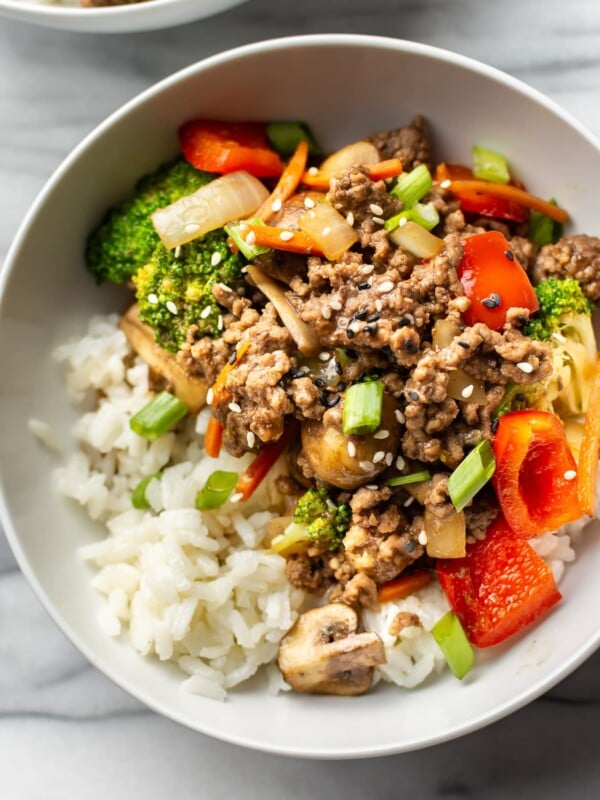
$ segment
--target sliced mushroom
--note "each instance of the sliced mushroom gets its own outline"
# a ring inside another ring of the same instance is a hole
[[[140,320],[138,303],[128,309],[121,319],[119,325],[132,347],[153,371],[157,373],[167,381],[173,392],[188,408],[191,413],[197,413],[205,404],[209,384],[203,377],[188,374],[179,363],[174,355],[166,351],[156,343],[152,330]]]
[[[359,621],[356,611],[343,603],[334,603],[309,610],[302,614],[280,643],[278,664],[286,681],[298,692],[343,695],[358,695],[367,691],[371,685],[374,666],[384,663],[386,659],[382,641],[376,633],[358,633]]]

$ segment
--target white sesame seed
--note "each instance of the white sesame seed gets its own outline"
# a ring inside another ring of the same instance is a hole
[[[157,304],[159,302],[158,299],[157,295],[153,293],[152,293],[148,295],[148,302],[153,305]]]
[[[404,424],[405,422],[405,417],[403,413],[398,409],[395,410],[395,415],[397,420],[399,424]]]
[[[519,362],[516,366],[522,371],[527,374],[528,374],[532,373],[534,368],[533,367],[530,363],[526,362]]]
[[[362,471],[366,472],[370,472],[373,470],[374,466],[372,462],[367,460],[368,461],[359,461],[359,467]]]
[[[250,246],[254,245],[256,242],[256,236],[255,232],[251,230],[247,234],[244,239],[245,243]]]
[[[418,538],[418,542],[423,546],[427,545],[428,540],[426,532],[423,530],[419,533]]]
[[[355,334],[359,332],[361,327],[361,323],[357,321],[353,321],[348,327]]]
[[[356,455],[356,446],[353,441],[348,441],[347,445],[347,449],[348,455],[353,459]]]
[[[394,457],[392,452],[387,452],[384,460],[387,467],[391,466]]]
[[[230,402],[228,405],[229,410],[233,412],[234,413],[240,413],[241,411],[241,407],[238,403],[234,402]]]
[[[329,306],[323,306],[321,309],[321,314],[323,318],[327,320],[331,319],[332,314],[331,309]]]
[[[376,439],[384,439],[388,438],[390,434],[389,430],[383,429],[381,429],[375,433],[373,438]]]
[[[372,219],[374,223],[382,225],[386,222],[385,221],[382,217],[378,216],[374,216]]]
[[[474,386],[473,384],[469,384],[463,388],[461,392],[461,396],[466,399],[470,398],[472,395],[474,391]]]
[[[405,461],[403,457],[402,456],[398,456],[395,464],[396,468],[400,471],[404,469],[405,465]]]
[[[373,264],[367,264],[362,267],[362,271],[364,275],[368,276],[369,275],[373,272],[375,268]]]
[[[314,176],[318,174],[318,170],[317,167],[313,166],[308,169],[308,174],[312,176]]]
[[[230,502],[236,504],[234,503],[239,503],[242,499],[243,498],[243,494],[238,492],[239,493],[234,493],[230,498]]]
[[[291,231],[282,231],[279,236],[279,238],[283,241],[289,241],[294,237],[294,233]]]
[[[350,211],[346,216],[346,220],[350,226],[354,226],[355,219],[354,215],[352,211]]]
[[[186,225],[184,229],[184,233],[194,233],[198,231],[199,229],[199,225],[191,223]]]
[[[206,306],[202,311],[200,315],[200,319],[205,319],[210,315],[211,311],[212,310],[210,306]]]
[[[246,266],[245,266],[241,269],[241,273],[243,274],[247,274],[247,270],[248,271]]]
[[[220,263],[222,259],[222,255],[218,251],[214,251],[211,257],[211,264],[212,266],[216,266]]]
[[[251,431],[249,430],[246,435],[247,443],[247,444],[249,448],[253,448],[255,444],[255,434]]]
[[[369,207],[371,213],[375,215],[380,216],[383,214],[383,209],[380,205],[373,203],[371,203]]]
[[[375,302],[375,307],[378,312],[381,312],[383,309],[383,301],[380,299],[376,299]]]
[[[385,294],[390,292],[394,289],[394,285],[392,281],[388,280],[383,282],[377,287],[377,291],[381,294]]]
[[[407,500],[403,503],[404,507],[408,507],[413,503],[415,498],[413,496],[409,496]]]
[[[311,209],[315,207],[315,202],[312,198],[308,197],[307,196],[304,200],[304,207],[308,209]]]
[[[330,357],[330,353],[327,351],[323,351],[318,355],[319,360],[323,361],[327,361]]]
[[[224,326],[224,323],[223,318],[220,314],[217,321],[217,327],[219,331],[222,331]]]
[[[407,221],[407,219],[403,217],[402,217],[399,222],[399,227],[403,227],[406,225]]]
[[[378,488],[377,484],[369,484],[365,486],[365,488],[373,491],[377,491],[378,489]]]
[[[179,245],[175,247],[174,254],[174,258],[179,258],[181,250],[181,246]]]
[[[166,306],[170,313],[174,314],[172,315],[177,315],[178,311],[177,307],[173,301],[169,300],[168,302],[167,300]]]
[[[443,189],[446,189],[450,187],[451,185],[451,180],[447,179],[440,183],[440,187]]]
[[[330,302],[330,306],[332,310],[338,311],[342,310],[342,304],[339,300],[335,300]]]
[[[383,451],[377,451],[374,455],[372,460],[373,460],[374,465],[384,460],[385,456],[385,452]]]
[[[577,476],[577,472],[574,470],[566,470],[564,474],[564,479],[569,481],[574,480]]]
[[[207,405],[212,405],[214,398],[214,390],[211,386],[208,391],[206,397],[206,401]]]
[[[282,206],[282,200],[278,198],[272,203],[271,207],[273,212],[277,212],[281,210]]]

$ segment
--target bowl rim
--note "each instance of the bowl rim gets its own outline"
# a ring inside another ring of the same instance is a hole
[[[38,213],[63,177],[87,147],[113,125],[156,94],[165,91],[193,74],[201,73],[225,62],[273,50],[283,50],[301,47],[340,47],[355,46],[405,52],[440,60],[475,72],[520,93],[558,116],[600,152],[600,140],[568,112],[538,90],[496,68],[472,58],[435,46],[389,37],[358,34],[328,33],[271,38],[225,50],[194,63],[153,84],[117,109],[91,131],[63,160],[44,184],[17,230],[0,271],[0,306],[11,271]],[[66,623],[47,595],[20,545],[20,538],[9,514],[3,488],[0,482],[0,521],[18,565],[47,612],[59,628],[92,665],[119,687],[154,711],[195,731],[222,741],[265,753],[313,759],[345,759],[375,757],[413,751],[452,740],[492,724],[536,699],[574,671],[600,647],[600,629],[562,665],[494,710],[481,713],[467,723],[456,723],[435,736],[423,736],[404,744],[374,744],[350,749],[337,746],[318,750],[255,741],[249,736],[215,730],[201,719],[193,724],[128,680],[115,674],[110,664],[101,664],[102,659],[80,639],[79,634]]]
[[[42,17],[55,19],[66,18],[74,18],[84,14],[86,19],[101,18],[106,19],[110,17],[117,18],[125,18],[135,15],[148,8],[165,7],[178,4],[181,0],[147,0],[138,3],[112,6],[86,8],[79,6],[67,6],[50,4],[28,0],[21,2],[17,0],[0,0],[0,11],[20,11],[26,15],[31,14]]]

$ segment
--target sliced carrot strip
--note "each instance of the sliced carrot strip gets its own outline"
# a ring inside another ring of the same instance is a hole
[[[537,197],[518,187],[508,184],[502,184],[479,180],[452,180],[450,190],[458,195],[462,192],[479,192],[494,196],[508,198],[522,205],[540,212],[548,216],[557,222],[565,222],[568,218],[567,211]]]
[[[215,417],[211,417],[209,420],[205,436],[204,446],[206,454],[210,457],[215,458],[219,456],[221,450],[224,430],[222,426]]]
[[[401,159],[390,159],[374,164],[365,166],[370,178],[374,181],[395,177],[401,174],[403,170]],[[313,189],[325,191],[329,190],[330,184],[331,176],[319,171],[309,171],[303,172],[301,183],[306,186]]]
[[[258,245],[289,252],[294,252],[309,255],[314,255],[323,256],[322,251],[316,247],[312,239],[301,231],[293,230],[265,225],[255,225],[251,223],[245,223],[246,227],[246,238],[249,232],[254,233],[253,242]]]
[[[435,180],[439,182],[447,180],[468,180],[473,179],[473,175],[471,169],[464,165],[444,162],[440,162],[436,167],[435,172]]]
[[[591,391],[587,410],[584,425],[579,458],[577,491],[582,513],[595,518],[597,507],[597,484],[598,462],[600,443],[600,357],[597,363],[595,376]]]
[[[298,145],[295,152],[286,167],[273,191],[253,216],[266,222],[277,211],[272,208],[283,203],[293,195],[299,185],[306,166],[308,155],[308,144],[305,140],[301,140]]]
[[[378,597],[378,602],[383,603],[403,599],[429,584],[432,578],[431,573],[426,571],[417,571],[410,574],[401,576],[382,585],[379,590]]]
[[[250,345],[250,341],[248,340],[237,345],[236,356],[234,362],[228,362],[222,369],[212,387],[213,394],[212,405],[213,407],[217,405],[223,394],[227,378],[230,373],[240,362],[248,349]]]

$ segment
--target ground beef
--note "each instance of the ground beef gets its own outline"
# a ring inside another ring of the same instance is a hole
[[[406,627],[421,627],[421,621],[419,616],[413,613],[405,611],[400,611],[393,619],[388,628],[388,632],[390,636],[398,636]]]
[[[378,588],[376,582],[363,572],[358,572],[344,585],[340,585],[333,590],[330,598],[331,602],[341,601],[354,607],[373,607],[377,602]]]
[[[410,125],[393,130],[383,131],[372,135],[368,138],[377,148],[382,159],[399,158],[402,162],[405,171],[409,171],[422,162],[430,166],[432,153],[431,143],[425,131],[425,122],[422,116],[417,115],[412,120]]]
[[[575,278],[581,285],[583,291],[594,304],[600,302],[600,237],[582,234],[561,238],[556,244],[545,245],[540,252],[532,271],[536,284],[549,277],[562,278]]]
[[[291,584],[296,587],[317,595],[322,595],[332,583],[333,573],[325,556],[310,556],[306,554],[293,554],[287,557],[286,566],[286,575]]]
[[[483,538],[488,528],[500,512],[497,500],[492,490],[488,488],[478,494],[464,511],[467,536],[469,540],[475,540]]]

